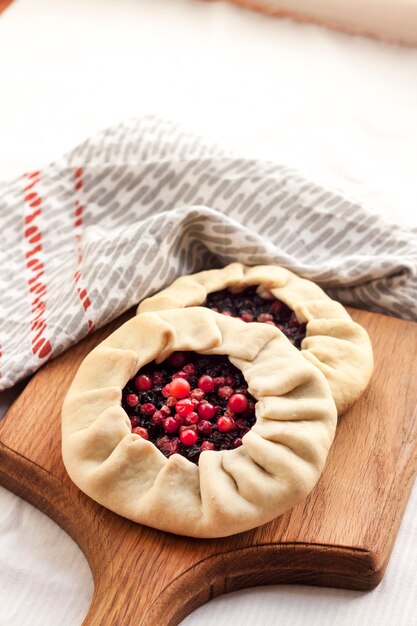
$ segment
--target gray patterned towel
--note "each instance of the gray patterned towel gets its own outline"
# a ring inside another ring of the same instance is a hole
[[[155,291],[170,283],[177,276],[237,260],[246,264],[277,263],[319,283],[333,297],[344,303],[410,319],[417,319],[417,233],[387,223],[358,204],[321,187],[284,166],[232,156],[153,116],[129,121],[97,135],[42,171],[31,172],[0,188],[2,298],[1,302],[0,391],[37,369],[42,364]]]

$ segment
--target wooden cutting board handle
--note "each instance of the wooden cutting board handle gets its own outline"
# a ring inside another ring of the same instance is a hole
[[[269,524],[232,537],[211,540],[180,537],[135,524],[105,509],[80,492],[69,479],[62,464],[60,449],[60,410],[67,389],[82,359],[100,341],[128,318],[129,313],[83,341],[38,371],[10,409],[0,428],[0,483],[38,507],[70,534],[86,555],[94,577],[95,591],[91,607],[84,624],[98,626],[133,625],[148,626],[175,625],[195,608],[219,594],[250,586],[278,583],[297,583],[367,590],[376,586],[383,576],[417,469],[417,387],[416,366],[417,324],[352,309],[351,316],[367,328],[373,343],[376,363],[374,376],[364,396],[340,420],[335,441],[324,472],[317,486],[304,503]]]

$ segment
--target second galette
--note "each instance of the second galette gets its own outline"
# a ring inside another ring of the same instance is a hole
[[[165,289],[142,301],[138,308],[138,313],[196,306],[204,306],[228,316],[237,317],[246,322],[261,322],[278,328],[300,350],[302,355],[321,370],[329,383],[339,414],[343,412],[358,399],[368,384],[373,368],[373,356],[371,343],[365,328],[354,322],[343,306],[329,297],[317,284],[302,278],[281,266],[267,265],[249,267],[236,262],[223,268],[205,271],[191,275],[181,276]]]

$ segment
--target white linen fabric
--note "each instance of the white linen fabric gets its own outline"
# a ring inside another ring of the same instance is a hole
[[[164,118],[173,118],[243,155],[284,164],[303,172],[327,189],[336,188],[346,196],[409,230],[417,225],[417,117],[417,51],[374,42],[246,12],[218,2],[209,3],[187,0],[125,0],[121,2],[86,0],[16,0],[0,18],[0,178],[5,181],[41,167],[88,136],[123,119],[154,111]],[[409,503],[385,579],[375,591],[366,593],[329,589],[275,586],[244,591],[215,599],[185,620],[186,624],[244,625],[306,624],[310,626],[360,626],[414,626],[417,622],[412,608],[417,593],[416,563],[417,501],[415,489]],[[56,526],[32,507],[4,490],[0,490],[0,623],[9,626],[79,625],[92,596],[92,582],[88,567],[76,545]],[[10,393],[0,395],[3,405],[10,403]]]

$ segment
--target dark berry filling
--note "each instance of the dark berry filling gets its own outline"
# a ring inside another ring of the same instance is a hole
[[[236,448],[242,445],[242,437],[248,432],[255,422],[255,400],[248,392],[246,382],[240,370],[233,366],[226,356],[212,355],[205,356],[192,352],[175,352],[165,361],[158,365],[153,362],[145,366],[127,383],[122,393],[122,406],[129,416],[133,432],[154,443],[167,458],[177,452],[196,464],[203,450],[224,450]]]
[[[209,294],[206,301],[205,306],[215,311],[229,316],[241,318],[244,322],[261,322],[273,325],[280,329],[295,346],[299,349],[301,348],[301,343],[306,334],[306,324],[299,321],[293,311],[283,302],[273,297],[269,291],[267,298],[261,297],[257,292],[257,286],[250,287],[239,293],[232,293],[226,289],[221,291],[214,292]]]

